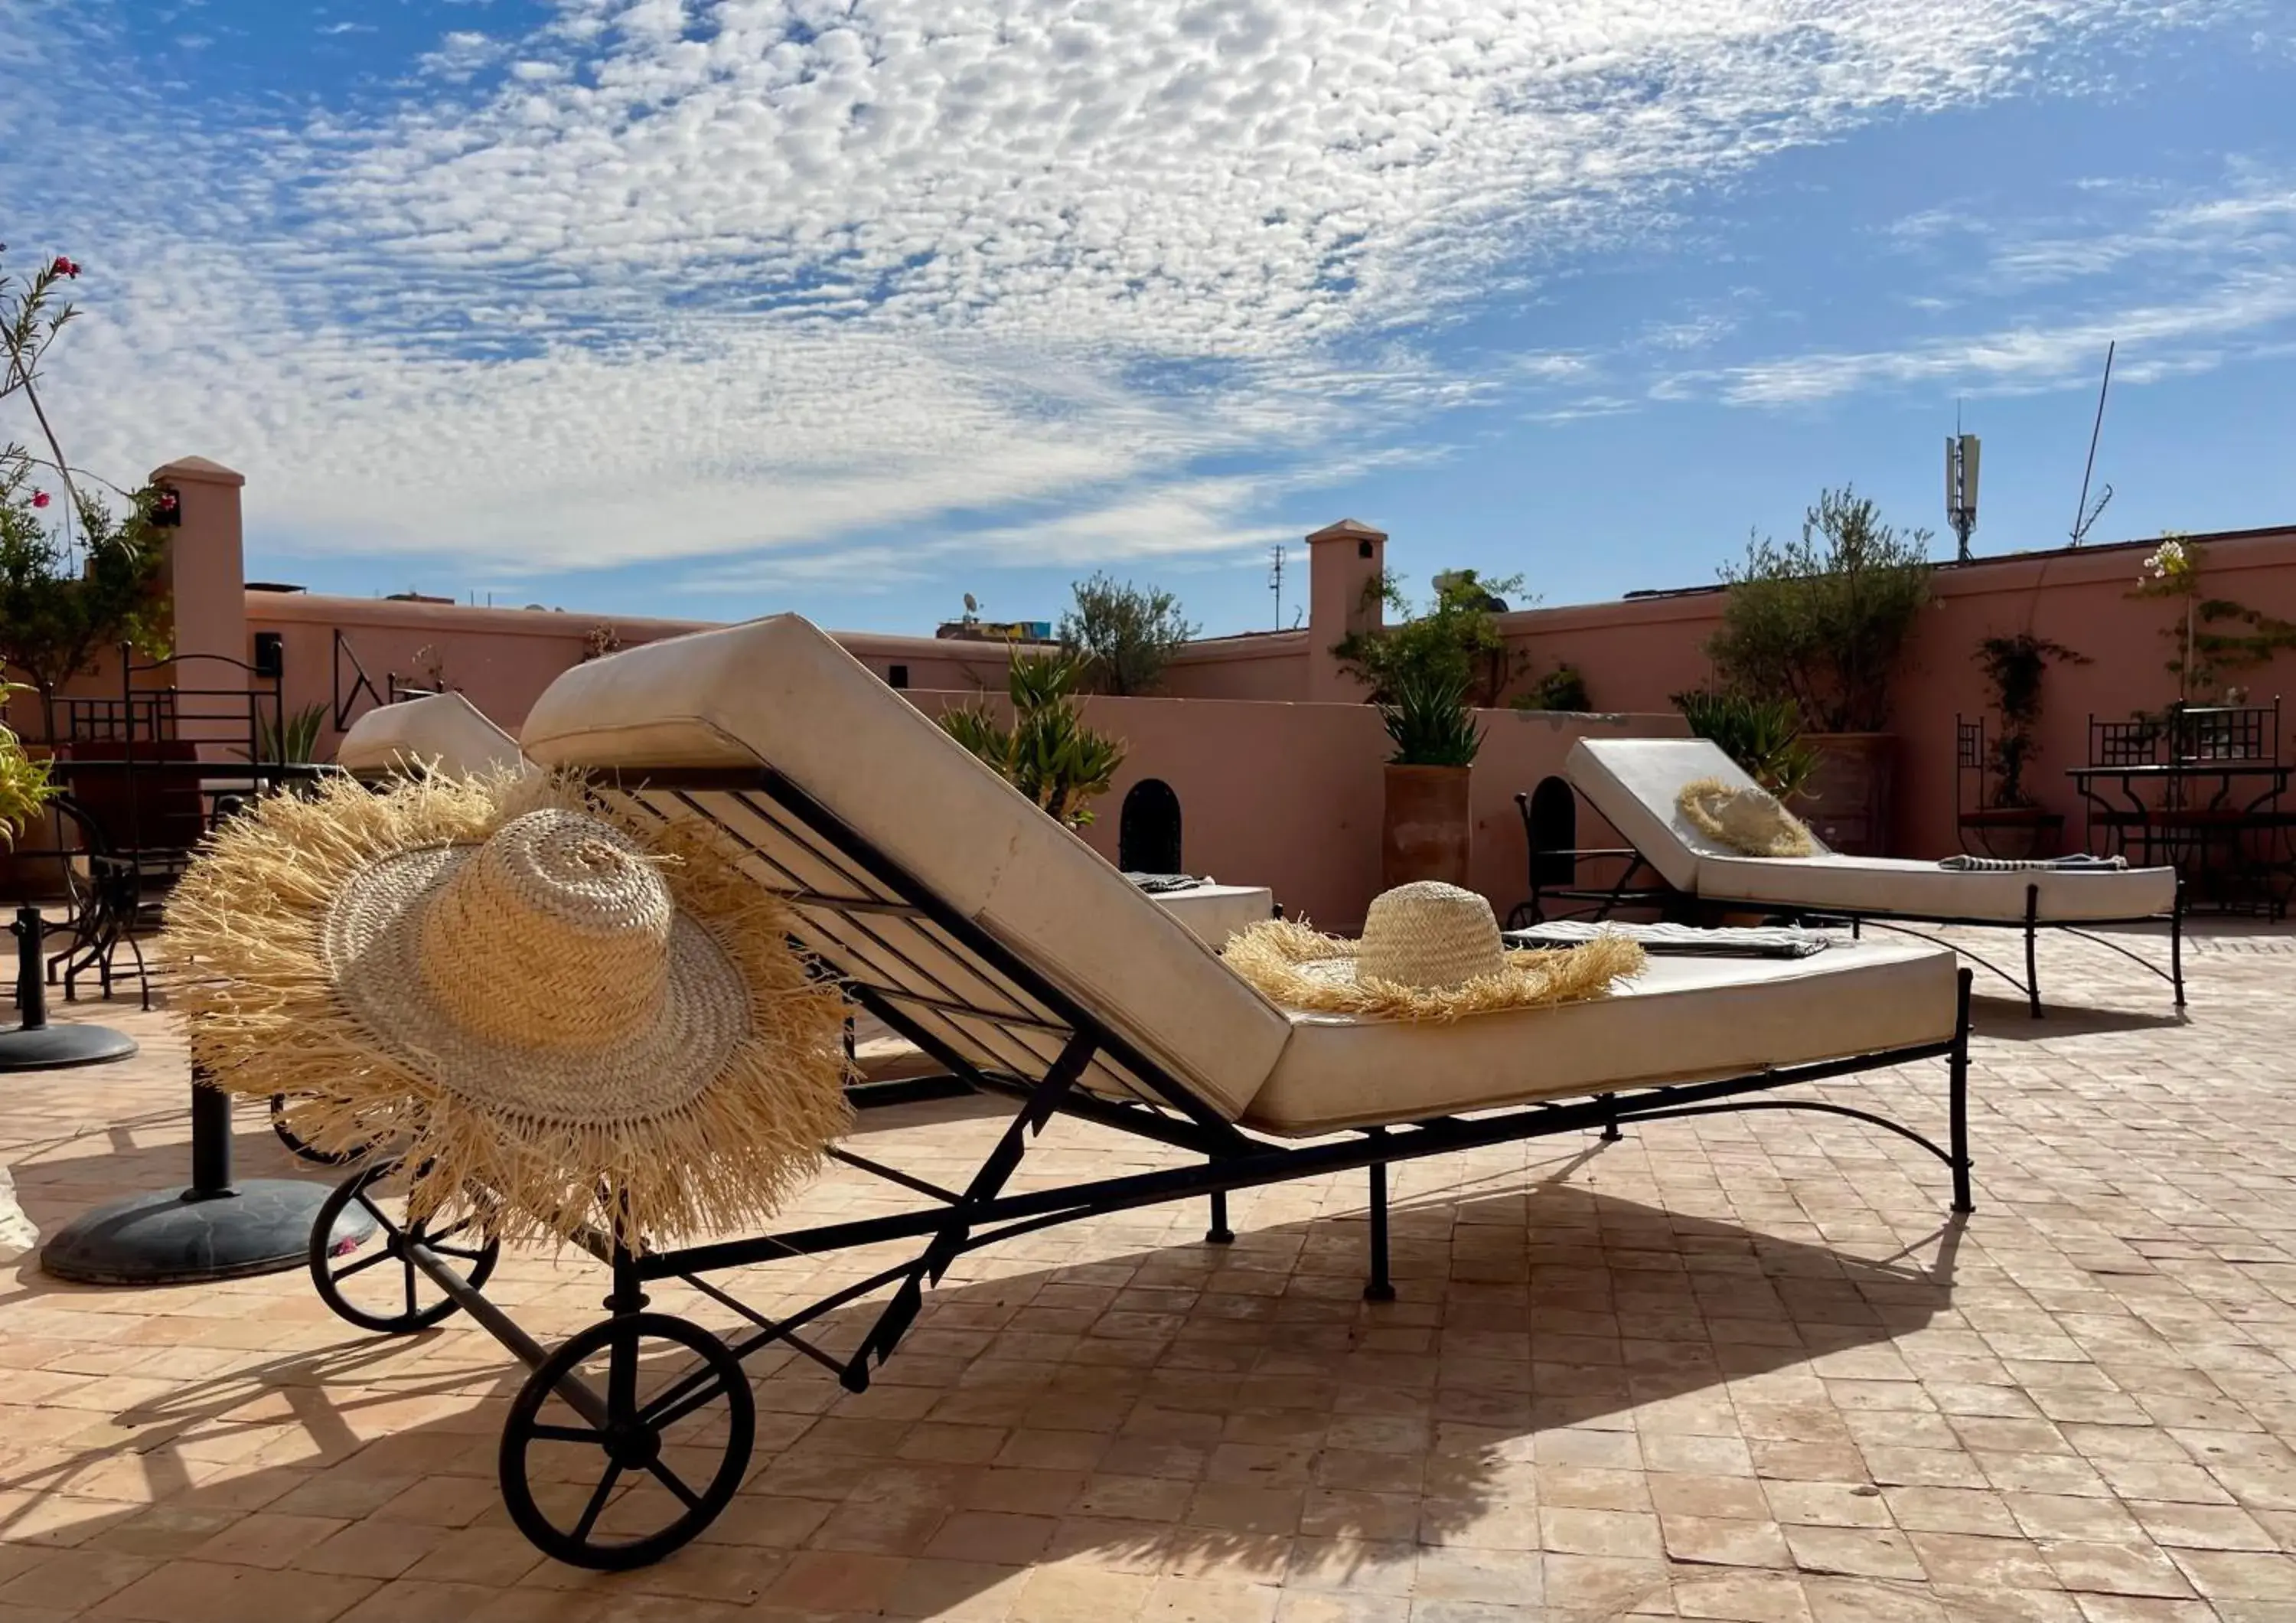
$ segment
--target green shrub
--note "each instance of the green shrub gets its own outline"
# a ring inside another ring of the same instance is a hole
[[[1455,682],[1477,707],[1496,707],[1521,670],[1522,657],[1509,648],[1490,606],[1494,597],[1520,591],[1521,577],[1484,582],[1470,569],[1445,574],[1427,611],[1414,617],[1398,578],[1384,573],[1367,584],[1365,597],[1409,618],[1374,633],[1351,633],[1331,649],[1345,669],[1366,685],[1373,704],[1388,704],[1413,681]]]
[[[1823,491],[1818,504],[1808,511],[1800,540],[1780,544],[1767,538],[1750,542],[1745,561],[1722,572],[1730,587],[1722,628],[1707,647],[1727,688],[1744,694],[1792,698],[1802,720],[1822,732],[1880,731],[1887,727],[1890,681],[1903,648],[1929,598],[1928,531],[1902,535],[1881,521],[1875,504],[1847,490]]]
[[[1575,667],[1565,664],[1538,679],[1529,690],[1512,701],[1513,707],[1523,710],[1583,713],[1593,709],[1585,678]]]
[[[1803,792],[1816,769],[1820,758],[1816,749],[1801,739],[1801,720],[1792,701],[1783,697],[1759,698],[1734,692],[1699,689],[1673,696],[1670,702],[1684,714],[1694,736],[1711,740],[1759,785],[1782,799]]]
[[[1080,661],[1065,652],[1053,655],[1013,655],[1008,672],[1008,691],[1014,719],[1009,727],[982,705],[969,705],[944,713],[939,721],[944,730],[1051,815],[1071,828],[1094,820],[1088,800],[1107,791],[1126,754],[1122,741],[1085,727],[1076,693],[1083,673]]]
[[[1073,586],[1074,606],[1060,622],[1060,641],[1082,663],[1084,677],[1095,692],[1115,696],[1153,694],[1172,655],[1201,630],[1185,619],[1173,594],[1118,583],[1103,573]]]

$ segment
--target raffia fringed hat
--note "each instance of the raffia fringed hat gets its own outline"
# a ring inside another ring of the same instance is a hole
[[[1257,923],[1230,940],[1222,955],[1226,962],[1270,999],[1288,1008],[1398,1019],[1447,1020],[1472,1014],[1551,1005],[1605,996],[1615,980],[1639,973],[1646,961],[1641,946],[1622,937],[1602,937],[1583,946],[1554,951],[1506,949],[1488,901],[1472,891],[1430,880],[1406,885],[1380,894],[1370,905],[1360,942],[1324,935],[1301,921],[1273,919]]]
[[[623,820],[586,796],[578,783],[504,775],[411,782],[381,795],[345,782],[308,799],[274,795],[218,831],[170,897],[165,946],[183,971],[195,1057],[226,1089],[255,1097],[289,1096],[289,1127],[317,1149],[340,1153],[391,1144],[411,1169],[410,1218],[472,1215],[505,1238],[564,1237],[592,1223],[634,1242],[736,1229],[771,1214],[848,1125],[840,994],[810,976],[789,944],[790,910],[695,832]]]
[[[1752,856],[1790,858],[1812,856],[1816,849],[1811,832],[1767,791],[1754,786],[1732,787],[1718,778],[1706,778],[1685,785],[1677,795],[1677,809],[1693,828],[1727,848]]]

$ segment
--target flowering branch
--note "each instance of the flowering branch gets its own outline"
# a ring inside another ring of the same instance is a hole
[[[50,316],[44,312],[60,281],[78,279],[82,267],[60,254],[29,277],[24,292],[16,297],[12,309],[7,304],[11,279],[0,275],[0,347],[6,348],[7,367],[0,375],[0,399],[21,390],[53,455],[53,463],[66,494],[65,535],[68,545],[71,542],[74,519],[81,515],[81,499],[62,449],[33,384],[40,358],[78,310],[68,303]],[[36,492],[31,500],[37,507],[47,506],[45,492]]]

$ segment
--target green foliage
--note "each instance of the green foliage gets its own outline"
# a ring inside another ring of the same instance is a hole
[[[2026,630],[2010,636],[1982,638],[1974,655],[1993,689],[2001,725],[1989,752],[1996,781],[1989,804],[1997,808],[2022,808],[2037,803],[2022,782],[2025,769],[2040,754],[2032,730],[2040,715],[2042,680],[2049,661],[2082,664],[2092,663],[2085,655]]]
[[[2202,548],[2171,532],[2145,561],[2134,597],[2179,599],[2185,605],[2180,622],[2162,629],[2176,648],[2165,668],[2178,679],[2180,701],[2218,693],[2231,673],[2267,663],[2281,651],[2296,647],[2296,624],[2225,598],[2206,597],[2202,580],[2207,559]]]
[[[150,520],[160,493],[150,489],[135,493],[130,510],[116,520],[102,500],[88,495],[78,499],[79,537],[77,549],[49,526],[32,502],[34,464],[17,446],[0,449],[0,658],[26,675],[45,703],[102,650],[126,640],[152,658],[168,652],[168,631],[157,587],[164,539]]]
[[[1767,538],[1751,541],[1744,561],[1722,572],[1730,587],[1722,629],[1707,648],[1730,688],[1751,694],[1790,697],[1803,719],[1823,732],[1879,731],[1888,724],[1890,677],[1929,595],[1928,530],[1902,534],[1881,521],[1876,505],[1846,489],[1824,491],[1807,514],[1800,540],[1781,544]]]
[[[316,703],[286,715],[276,727],[268,715],[258,712],[254,761],[275,764],[307,764],[315,761],[317,739],[328,707],[323,703]],[[244,759],[248,752],[240,751]]]
[[[1172,655],[1201,630],[1183,617],[1177,600],[1171,593],[1118,583],[1103,573],[1073,585],[1074,606],[1061,620],[1059,641],[1078,657],[1094,692],[1132,696],[1154,692]]]
[[[1094,820],[1088,800],[1107,791],[1126,752],[1121,741],[1086,727],[1076,695],[1084,670],[1076,655],[1064,652],[1052,655],[1013,655],[1008,672],[1008,693],[1014,719],[1009,727],[984,705],[969,705],[947,712],[939,719],[943,729],[1048,813],[1070,827],[1080,827]]]
[[[1564,664],[1539,678],[1528,691],[1510,701],[1513,708],[1531,711],[1584,713],[1593,709],[1584,676],[1573,666]]]
[[[14,730],[0,723],[0,843],[12,847],[19,834],[43,805],[60,792],[51,780],[51,763],[44,759],[31,758]],[[28,688],[22,684],[0,682],[0,704]]]
[[[1365,606],[1377,602],[1407,619],[1374,633],[1350,633],[1331,650],[1350,673],[1367,685],[1371,702],[1388,704],[1412,683],[1456,682],[1476,707],[1496,706],[1521,670],[1522,657],[1510,649],[1489,606],[1491,598],[1521,591],[1521,576],[1485,582],[1471,569],[1446,575],[1425,613],[1414,616],[1398,578],[1383,573],[1366,585]]]
[[[1781,696],[1755,696],[1738,692],[1699,689],[1673,696],[1670,702],[1684,714],[1695,736],[1713,741],[1759,784],[1782,800],[1804,791],[1819,764],[1819,751],[1801,738],[1801,718],[1792,700]]]
[[[1455,675],[1407,671],[1396,675],[1390,696],[1380,704],[1383,723],[1395,748],[1390,762],[1398,765],[1470,766],[1477,756],[1482,738],[1464,682]]]

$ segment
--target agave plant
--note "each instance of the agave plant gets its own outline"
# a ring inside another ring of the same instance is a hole
[[[1671,702],[1683,713],[1693,735],[1713,741],[1764,788],[1784,800],[1806,789],[1819,763],[1818,750],[1801,740],[1802,723],[1796,703],[1790,697],[1758,698],[1736,692],[1701,689],[1674,696]]]
[[[315,703],[285,716],[275,724],[270,717],[258,713],[254,752],[250,757],[246,750],[238,752],[242,757],[270,764],[306,764],[314,761],[319,732],[327,707],[324,703]]]
[[[1396,748],[1390,761],[1398,765],[1470,766],[1479,753],[1482,735],[1468,702],[1469,683],[1460,676],[1413,671],[1398,673],[1392,680],[1389,698],[1379,705],[1384,726]]]
[[[1067,827],[1082,827],[1094,820],[1089,800],[1107,791],[1126,754],[1123,742],[1085,726],[1076,695],[1085,671],[1082,663],[1071,654],[1013,656],[1008,672],[1008,691],[1014,720],[1009,727],[983,706],[969,705],[945,713],[939,724],[959,744],[996,770],[1024,795]]]

